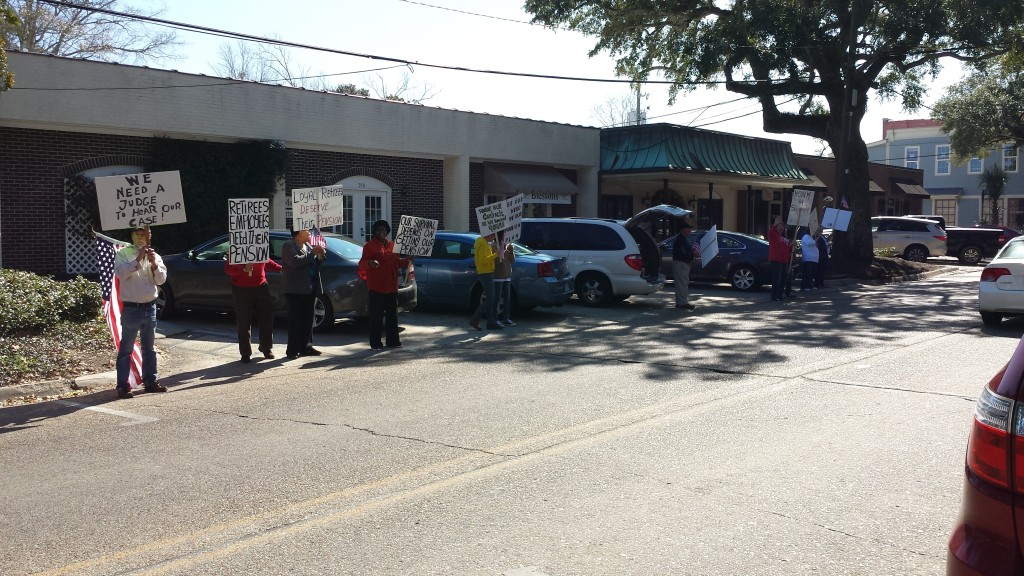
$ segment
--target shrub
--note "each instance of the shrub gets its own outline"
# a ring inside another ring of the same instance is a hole
[[[68,282],[56,281],[50,277],[17,270],[0,270],[0,336],[10,335],[24,331],[34,331],[53,326],[63,321],[84,322],[95,319],[99,313],[102,302],[100,287],[80,276]]]
[[[886,247],[884,248],[875,248],[873,251],[875,257],[895,257],[901,254],[893,247]]]

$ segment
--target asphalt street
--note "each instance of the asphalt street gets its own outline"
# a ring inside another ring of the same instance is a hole
[[[516,328],[493,332],[471,331],[466,313],[419,311],[402,315],[403,349],[370,352],[363,324],[345,323],[316,339],[323,357],[238,363],[231,318],[188,314],[163,328],[161,378],[171,391],[116,402],[109,388],[62,400],[0,409],[0,574],[503,574],[508,576],[635,574],[937,574],[944,570],[946,540],[959,506],[967,433],[980,387],[1004,364],[1024,332],[1024,319],[984,328],[975,308],[979,268],[959,268],[921,281],[881,286],[849,285],[817,291],[780,304],[768,302],[768,293],[743,294],[720,287],[695,286],[696,312],[676,311],[668,291],[597,310],[573,304],[524,314]]]

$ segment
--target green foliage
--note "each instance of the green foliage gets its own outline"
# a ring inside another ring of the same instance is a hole
[[[154,142],[152,171],[179,170],[188,222],[180,224],[159,227],[154,230],[153,242],[163,254],[183,251],[204,240],[227,232],[228,198],[271,198],[276,192],[279,178],[283,177],[287,168],[288,152],[280,142],[268,141],[249,141],[231,144],[156,138]]]
[[[346,84],[339,84],[332,90],[335,92],[365,97],[370,97],[371,95],[369,89],[365,88],[358,88],[354,83],[348,83]]]
[[[950,136],[951,149],[956,163],[963,163],[974,157],[986,158],[990,150],[1008,142],[1024,145],[1024,63],[1019,56],[1010,55],[994,65],[980,68],[960,82],[950,87],[947,93],[935,104],[933,116],[942,126],[942,130]]]
[[[885,247],[883,248],[876,248],[872,251],[875,257],[884,257],[893,258],[898,256],[901,254],[893,247]]]
[[[0,33],[0,92],[3,92],[13,87],[14,83],[14,73],[8,69],[8,63],[5,50],[6,44],[5,36]],[[0,29],[17,27],[21,24],[15,12],[8,4],[7,0],[0,0]]]
[[[54,326],[62,322],[85,322],[93,320],[98,316],[102,303],[102,296],[99,286],[79,276],[72,281],[62,282],[21,270],[0,270],[0,337],[23,331],[32,331]]]

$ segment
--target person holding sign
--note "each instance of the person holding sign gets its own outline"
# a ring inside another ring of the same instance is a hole
[[[788,281],[791,249],[791,243],[785,234],[785,226],[780,216],[776,218],[768,233],[769,245],[769,262],[771,273],[772,292],[771,301],[782,301],[784,288]]]
[[[515,256],[512,244],[505,241],[505,231],[499,231],[497,235],[497,249],[498,257],[495,265],[494,278],[496,299],[504,303],[501,313],[501,318],[497,319],[496,323],[503,327],[516,326],[510,318],[511,308],[511,294],[512,268],[515,260]]]
[[[310,231],[306,229],[297,229],[292,231],[292,239],[284,243],[281,248],[282,266],[282,278],[288,309],[288,338],[286,352],[288,358],[293,359],[299,356],[319,356],[321,352],[312,347],[312,332],[314,308],[313,279],[317,278],[314,264],[325,259],[326,252],[323,246],[309,246]]]
[[[272,301],[265,273],[266,269],[276,272],[281,271],[282,266],[269,258],[266,262],[243,264],[230,264],[225,261],[225,270],[232,280],[232,292],[235,303],[237,332],[241,362],[248,363],[252,354],[251,343],[251,326],[254,320],[259,326],[259,350],[267,360],[275,358],[272,352],[274,319]]]
[[[372,237],[364,246],[358,269],[365,272],[368,292],[369,338],[371,349],[379,350],[385,347],[394,348],[401,347],[397,313],[398,272],[400,268],[409,264],[411,258],[402,258],[394,252],[394,243],[387,239],[392,227],[386,220],[378,220],[372,224]],[[382,330],[385,334],[385,341],[381,340]]]
[[[800,292],[809,291],[813,289],[819,257],[818,248],[815,236],[811,233],[809,229],[805,229],[804,233],[801,238],[802,268],[801,285]]]
[[[673,244],[672,257],[672,267],[675,290],[675,307],[694,311],[695,306],[688,302],[689,294],[689,277],[691,264],[695,258],[693,246],[689,238],[693,227],[686,221],[682,221],[679,226],[679,232]]]
[[[499,329],[503,328],[496,322],[496,300],[494,286],[494,277],[495,265],[498,255],[491,247],[490,242],[495,240],[495,233],[477,238],[474,244],[475,264],[478,278],[482,284],[483,292],[483,297],[478,307],[471,317],[469,324],[475,330],[481,330],[480,319],[486,315],[488,329]]]
[[[155,340],[157,287],[166,281],[167,270],[161,258],[151,246],[152,232],[147,225],[134,227],[131,232],[133,245],[122,248],[115,256],[114,273],[119,281],[122,310],[120,318],[121,332],[116,364],[116,391],[119,399],[133,398],[129,383],[131,357],[138,334],[142,357],[142,380],[145,392],[166,392],[167,388],[157,383],[157,357],[154,344]]]

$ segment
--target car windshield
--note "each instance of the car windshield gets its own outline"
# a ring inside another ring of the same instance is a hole
[[[999,254],[997,259],[1020,259],[1024,258],[1024,242],[1009,242]]]
[[[362,256],[362,246],[354,241],[345,237],[337,236],[330,236],[324,235],[328,249],[338,254],[347,259],[354,260],[359,260]]]
[[[532,255],[539,253],[523,245],[513,242],[512,244],[514,253],[517,255]]]

